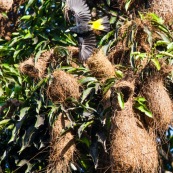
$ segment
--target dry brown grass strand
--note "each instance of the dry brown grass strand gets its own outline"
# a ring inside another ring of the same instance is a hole
[[[102,49],[100,49],[100,50],[89,58],[86,63],[87,63],[87,64],[93,75],[94,76],[99,79],[104,80],[115,76],[115,70],[113,66],[109,60],[108,60],[107,56],[105,56]]]
[[[0,0],[0,11],[5,12],[10,10],[13,4],[13,0]]]
[[[79,89],[79,85],[77,79],[72,75],[65,72],[61,70],[55,70],[53,74],[53,78],[51,83],[48,88],[48,90],[47,92],[50,99],[54,102],[64,103],[67,98],[71,97],[77,99],[79,99],[80,95]]]
[[[153,116],[153,118],[149,118],[146,116],[145,116],[148,126],[157,131],[161,134],[160,135],[164,133],[168,128],[168,125],[171,124],[173,116],[172,115],[173,110],[172,107],[172,103],[170,98],[164,86],[163,78],[158,74],[154,75],[156,76],[152,76],[148,78],[143,87],[141,93],[147,100],[148,107],[151,112],[152,112]]]
[[[156,148],[155,135],[153,134],[149,134],[145,129],[138,119],[135,118],[135,114],[133,110],[133,102],[134,86],[134,82],[120,81],[115,87],[121,90],[123,94],[127,93],[125,102],[124,109],[119,109],[115,110],[114,115],[112,119],[111,140],[111,149],[110,156],[112,163],[111,162],[112,168],[112,172],[123,172],[132,173],[136,172],[151,173],[157,173],[158,163],[158,156]]]
[[[106,109],[110,107],[111,107],[111,103],[110,99],[111,95],[111,90],[109,89],[105,94],[103,97],[102,101],[101,101],[103,105],[104,109]]]
[[[79,53],[79,48],[74,46],[68,46],[67,49],[71,55],[72,56],[78,55]]]
[[[38,59],[35,63],[35,68],[38,69],[39,73],[39,77],[42,78],[46,75],[48,64],[49,66],[49,63],[53,61],[53,55],[54,57],[53,50],[52,48],[51,50],[49,50],[42,52]]]
[[[63,129],[64,131],[66,126],[67,127],[70,123],[70,121],[61,114],[60,114],[54,124],[52,128],[51,139],[51,143],[50,147],[51,147],[49,159],[49,164],[47,169],[47,173],[67,173],[71,172],[70,167],[70,162],[73,161],[73,155],[76,149],[74,141],[74,138],[71,132],[71,131],[66,132],[65,134],[61,136]]]
[[[38,78],[38,70],[35,68],[34,59],[35,58],[31,57],[30,58],[24,61],[19,64],[19,71],[24,74],[34,78]]]

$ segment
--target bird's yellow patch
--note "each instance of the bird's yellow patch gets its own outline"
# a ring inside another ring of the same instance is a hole
[[[101,19],[99,19],[95,21],[90,21],[89,24],[91,24],[91,28],[95,30],[104,30],[105,28],[102,24],[103,20]]]

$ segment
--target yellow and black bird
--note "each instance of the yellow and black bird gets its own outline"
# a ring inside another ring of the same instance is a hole
[[[93,30],[98,30],[108,32],[110,29],[110,25],[108,17],[106,16],[95,21],[91,21],[91,14],[89,8],[86,3],[85,0],[66,0],[65,9],[65,15],[66,19],[69,19],[69,13],[70,11],[73,15],[75,19],[75,22],[76,26],[72,27],[65,31],[67,32],[72,31],[70,32],[76,33],[78,37],[79,47],[80,48],[79,57],[81,61],[85,61],[90,57],[93,52],[93,51],[96,46],[96,38],[94,32],[93,34]]]

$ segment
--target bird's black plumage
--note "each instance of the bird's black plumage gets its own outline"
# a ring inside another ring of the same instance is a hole
[[[90,57],[93,52],[93,51],[96,46],[96,39],[94,33],[91,32],[87,34],[89,35],[85,36],[86,35],[80,36],[78,37],[79,45],[80,50],[79,57],[81,61],[85,61]]]
[[[79,57],[81,61],[85,61],[90,57],[93,52],[93,51],[96,46],[96,39],[95,34],[91,31],[95,29],[94,27],[96,26],[96,29],[108,32],[109,28],[110,29],[108,17],[107,16],[100,19],[94,22],[91,21],[91,14],[89,8],[86,3],[85,0],[66,0],[65,11],[65,16],[68,20],[68,15],[70,11],[73,15],[75,19],[75,24],[77,25],[68,29],[70,30],[67,30],[77,34],[78,38],[79,46],[80,50]]]
[[[76,23],[76,25],[79,25],[81,23],[86,23],[90,21],[91,20],[91,16],[89,8],[85,2],[84,0],[66,0],[66,8],[71,11],[74,15]]]

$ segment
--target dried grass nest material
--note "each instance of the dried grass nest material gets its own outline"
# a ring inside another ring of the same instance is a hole
[[[30,57],[30,58],[24,61],[19,64],[19,71],[24,74],[34,78],[38,78],[39,72],[38,73],[38,69],[35,68],[35,65],[33,57]]]
[[[38,59],[35,64],[35,68],[38,69],[39,73],[39,77],[41,78],[45,76],[47,71],[47,68],[49,64],[50,63],[54,60],[54,56],[53,49],[49,50],[47,50],[41,53],[40,57]]]
[[[77,79],[72,75],[65,72],[61,70],[56,70],[52,75],[53,77],[52,82],[48,88],[48,95],[53,102],[57,102],[64,103],[67,98],[71,97],[77,99],[79,99],[80,95],[79,89],[79,85]]]
[[[136,172],[149,173],[158,173],[158,155],[156,147],[155,136],[154,134],[150,134],[145,130],[143,126],[135,117],[133,109],[133,94],[134,90],[133,84],[122,80],[122,84],[120,81],[119,86],[115,86],[125,94],[127,89],[127,96],[125,104],[124,109],[115,111],[114,116],[112,119],[111,142],[111,149],[110,156],[112,168],[112,172],[121,172],[132,173]]]
[[[73,160],[73,156],[76,149],[74,141],[74,138],[71,132],[71,131],[66,132],[65,134],[61,136],[62,131],[70,124],[70,121],[61,114],[60,114],[52,127],[51,140],[50,148],[51,146],[49,160],[49,164],[47,169],[47,173],[60,173],[65,172],[63,173],[70,172],[70,162],[74,161]]]
[[[0,0],[0,11],[4,12],[9,11],[13,4],[13,0]]]
[[[166,23],[172,20],[173,12],[173,0],[149,0],[151,8],[150,11],[155,13],[160,17],[162,17],[165,21]]]
[[[49,50],[48,50],[41,53],[37,61],[35,62],[34,62],[35,60],[33,55],[28,59],[24,61],[19,64],[19,68],[20,72],[31,77],[36,78],[41,78],[45,77],[45,76],[47,72],[47,68],[49,64],[50,63],[54,61],[54,58],[53,49]]]
[[[145,83],[142,89],[141,94],[143,96],[147,99],[147,102],[149,110],[152,112],[153,116],[153,118],[149,118],[146,116],[145,116],[147,124],[154,130],[156,129],[159,132],[164,132],[168,129],[168,125],[171,124],[173,117],[172,111],[173,113],[172,103],[170,98],[164,86],[163,78],[158,74],[157,75],[149,77]]]
[[[144,9],[145,1],[146,0],[131,0],[130,5],[130,9],[141,10],[143,7]],[[125,0],[117,0],[116,2],[116,6],[117,6],[121,9],[119,10],[124,10],[122,11],[126,12],[125,8],[125,4],[128,2]]]
[[[152,51],[152,46],[148,41],[148,35],[146,32],[146,27],[152,34],[152,41],[153,43],[162,38],[160,36],[158,33],[162,33],[162,32],[159,28],[154,26],[151,21],[149,17],[149,16],[146,15],[146,19],[141,20],[140,18],[136,18],[130,21],[125,22],[119,29],[118,34],[118,36],[122,39],[117,40],[115,43],[114,47],[112,47],[111,51],[108,56],[108,59],[115,64],[130,65],[130,51],[129,42],[131,37],[130,35],[133,30],[134,34],[132,40],[137,43],[136,51],[142,52],[149,53]],[[135,61],[135,65],[138,65],[138,62]],[[147,18],[148,16],[148,20]]]
[[[115,70],[113,66],[109,60],[108,60],[107,56],[105,56],[102,49],[100,49],[100,50],[89,58],[86,63],[87,63],[87,64],[93,75],[97,78],[101,79],[105,79],[110,78],[115,76]]]

